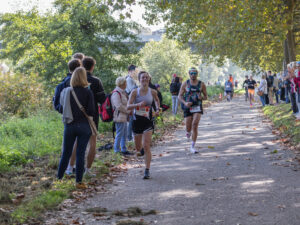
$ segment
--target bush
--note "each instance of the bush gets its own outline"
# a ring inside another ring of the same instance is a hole
[[[22,165],[38,157],[54,153],[59,153],[61,150],[61,146],[63,135],[63,123],[61,122],[61,118],[59,114],[53,111],[41,111],[27,118],[16,118],[14,117],[7,121],[0,124],[0,171],[7,167]]]
[[[45,92],[42,84],[39,80],[36,74],[25,75],[21,74],[9,74],[3,75],[3,73],[0,77],[0,115],[4,114],[1,119],[5,119],[7,114],[11,114],[16,115],[23,117],[27,117],[29,114],[46,105],[49,106],[50,101],[45,96]]]

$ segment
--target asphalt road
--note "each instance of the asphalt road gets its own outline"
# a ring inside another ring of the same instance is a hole
[[[79,222],[87,224],[114,224],[120,220],[129,219],[124,217],[97,218],[97,216],[85,212],[86,208],[105,207],[110,211],[119,210],[125,210],[129,207],[136,206],[144,210],[154,209],[158,211],[158,215],[153,215],[131,218],[137,221],[141,219],[148,224],[171,225],[208,225],[212,224],[233,225],[239,224],[244,225],[300,225],[300,174],[299,165],[293,161],[294,153],[289,150],[284,149],[276,143],[269,124],[256,107],[251,108],[240,98],[236,98],[231,102],[223,102],[212,106],[207,109],[200,122],[198,140],[196,146],[200,150],[200,154],[189,154],[189,147],[190,143],[186,140],[184,126],[180,127],[169,139],[152,149],[154,156],[151,168],[151,180],[142,180],[143,170],[138,163],[117,179],[108,187],[108,192],[98,194],[66,211],[59,212],[56,218],[65,217],[68,212],[69,219],[79,218]]]

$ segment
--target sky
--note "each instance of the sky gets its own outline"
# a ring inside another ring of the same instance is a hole
[[[51,9],[51,5],[54,0],[0,0],[1,2],[0,9],[0,13],[13,12],[17,10],[23,9],[26,10],[32,8],[32,6],[37,5],[39,10],[39,11],[44,12],[48,10],[46,9]],[[162,28],[163,28],[163,24],[155,25],[151,26],[147,25],[145,21],[143,20],[142,16],[145,10],[143,7],[137,5],[132,7],[134,14],[133,12],[131,20],[141,24],[142,26],[150,28],[152,30],[156,30]]]

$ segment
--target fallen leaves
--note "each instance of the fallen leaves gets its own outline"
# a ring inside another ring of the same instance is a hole
[[[209,149],[214,149],[216,147],[212,146],[208,146]]]
[[[253,212],[249,212],[248,215],[253,216],[258,216],[258,214]]]

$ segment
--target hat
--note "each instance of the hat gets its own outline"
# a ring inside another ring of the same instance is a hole
[[[173,77],[174,78],[178,75],[175,73],[172,75]]]
[[[128,66],[128,71],[131,71],[136,69],[136,66],[132,64]]]
[[[161,86],[159,84],[155,84],[155,87],[158,88]]]

